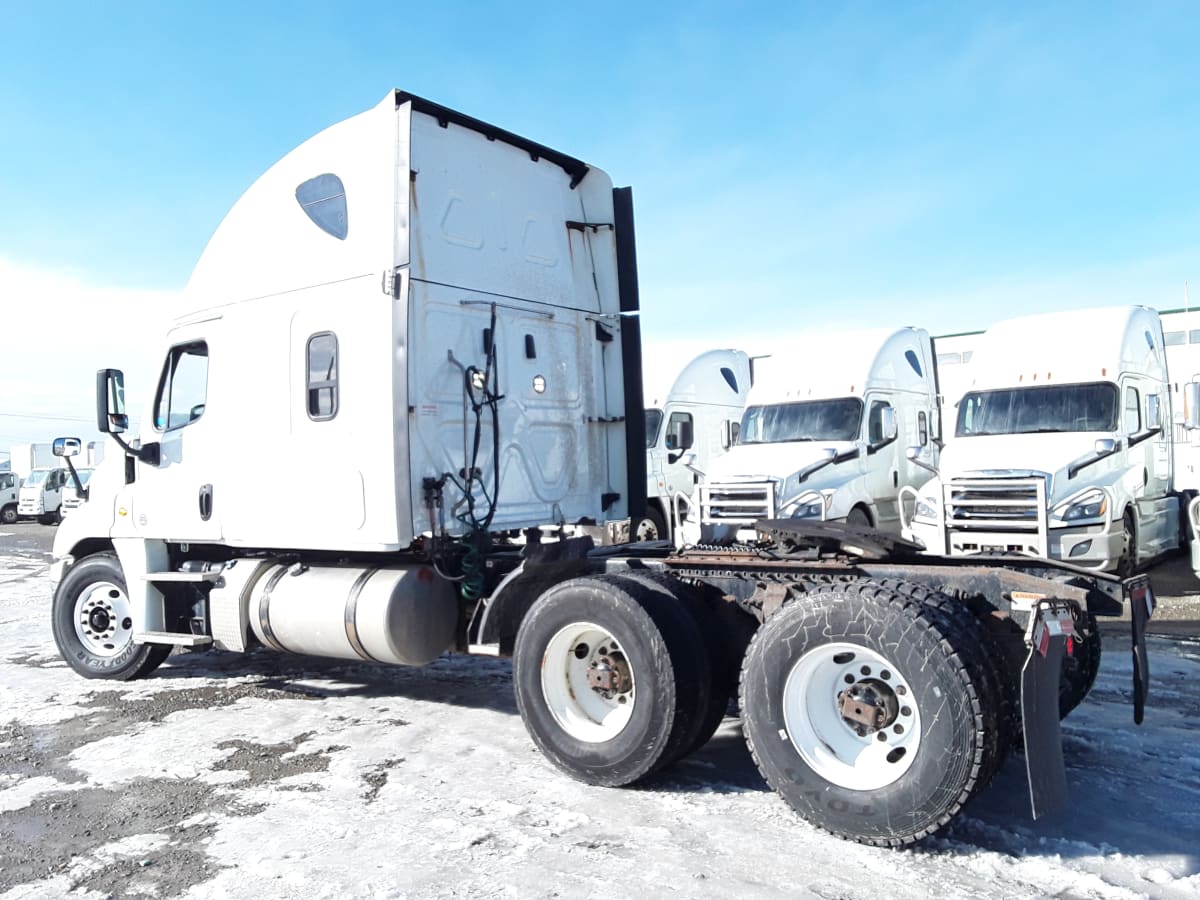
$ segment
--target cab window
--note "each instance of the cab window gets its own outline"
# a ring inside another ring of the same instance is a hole
[[[890,404],[885,401],[872,401],[870,408],[868,422],[868,442],[872,444],[882,443],[886,438],[883,423],[883,416],[884,410],[890,408]]]
[[[155,408],[155,429],[165,431],[185,426],[199,418],[204,413],[206,397],[208,364],[208,350],[205,342],[195,342],[174,347],[170,352],[159,387]]]

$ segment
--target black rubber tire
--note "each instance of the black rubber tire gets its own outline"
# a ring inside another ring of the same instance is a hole
[[[172,650],[171,646],[133,643],[132,638],[119,653],[110,657],[97,656],[82,643],[74,628],[76,605],[84,590],[97,582],[109,582],[127,591],[126,581],[116,556],[111,553],[100,553],[82,559],[70,568],[57,588],[52,603],[52,630],[55,641],[64,660],[79,674],[89,678],[116,680],[129,680],[149,674],[165,660]]]
[[[1124,513],[1122,521],[1125,547],[1117,563],[1116,574],[1124,578],[1134,575],[1138,571],[1137,552],[1137,529],[1132,509],[1127,509]]]
[[[640,520],[635,526],[631,535],[632,541],[670,540],[669,529],[662,514],[655,506],[648,503]],[[647,534],[646,538],[640,537],[644,530]]]
[[[824,585],[789,601],[759,629],[746,655],[741,678],[742,725],[753,756],[765,780],[807,821],[839,836],[878,846],[898,846],[915,842],[945,826],[983,786],[983,778],[996,770],[998,698],[991,680],[981,677],[968,646],[955,646],[970,639],[967,631],[933,607],[876,582],[862,580]],[[814,770],[790,740],[783,708],[784,686],[793,668],[804,655],[829,643],[857,644],[887,658],[908,682],[921,722],[920,741],[908,769],[888,785],[872,790],[856,790],[836,784]]]
[[[991,761],[991,768],[980,772],[980,789],[990,783],[1021,735],[1019,696],[1020,671],[1003,651],[998,637],[992,633],[979,615],[960,600],[918,584],[884,578],[879,583],[884,587],[909,597],[942,617],[941,625],[953,646],[970,669],[972,681],[982,687],[981,696],[993,698],[996,727],[986,735],[993,743],[985,757]]]
[[[702,724],[701,713],[708,705],[708,653],[695,621],[670,594],[630,579],[606,576],[571,579],[548,590],[534,603],[520,625],[514,650],[513,671],[517,705],[528,732],[543,754],[556,766],[581,781],[602,786],[620,786],[638,781],[677,759],[694,740]],[[623,730],[604,742],[587,742],[574,737],[558,724],[549,708],[542,687],[542,671],[547,647],[561,628],[587,621],[606,629],[618,641],[633,672],[637,693],[633,712]]]
[[[862,506],[855,506],[849,512],[846,518],[846,524],[850,526],[864,528],[869,528],[873,527],[870,515]]]
[[[1102,643],[1098,624],[1093,613],[1084,613],[1084,622],[1076,624],[1078,629],[1085,629],[1086,633],[1076,635],[1072,641],[1072,654],[1064,658],[1060,680],[1059,707],[1060,719],[1065,719],[1087,696],[1094,684],[1101,663]]]
[[[15,524],[18,520],[17,507],[14,505],[9,505],[0,510],[0,522],[4,525],[10,525]]]
[[[708,664],[703,676],[708,683],[698,693],[708,695],[707,705],[698,711],[699,725],[695,736],[681,751],[677,759],[683,758],[702,747],[710,740],[725,717],[729,706],[729,700],[736,690],[741,658],[745,645],[738,646],[735,633],[723,627],[704,592],[684,582],[665,574],[633,571],[622,571],[619,576],[644,583],[650,588],[668,592],[694,620],[703,639]]]

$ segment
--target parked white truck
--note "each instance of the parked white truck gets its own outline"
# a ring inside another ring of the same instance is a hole
[[[737,350],[710,350],[697,356],[682,369],[662,396],[648,396],[645,412],[645,429],[647,453],[647,491],[645,512],[633,532],[637,540],[671,539],[676,515],[673,505],[680,496],[686,504],[695,488],[699,472],[706,470],[715,459],[730,448],[737,432],[752,380],[751,360],[747,353]]]
[[[899,533],[898,487],[923,482],[928,474],[905,456],[905,447],[919,444],[935,455],[939,426],[936,375],[929,334],[922,329],[907,327],[830,334],[801,347],[759,361],[735,447],[710,463],[692,501],[699,514],[690,516],[682,534],[688,543],[754,539],[756,520],[786,518],[831,521]]]
[[[426,664],[448,650],[512,656],[517,706],[532,739],[554,765],[586,783],[611,786],[633,783],[689,754],[712,735],[740,678],[742,728],[766,779],[800,814],[836,834],[882,846],[904,845],[941,829],[991,779],[1022,728],[1035,814],[1062,805],[1066,782],[1058,730],[1060,665],[1069,635],[1093,614],[1119,614],[1149,590],[1145,576],[1125,581],[1036,559],[980,567],[926,561],[896,537],[828,522],[761,523],[772,542],[674,553],[660,543],[597,547],[587,537],[544,540],[539,526],[601,522],[639,511],[645,456],[631,194],[579,160],[409,94],[393,92],[374,108],[319,133],[278,162],[233,207],[198,262],[164,346],[162,369],[137,441],[127,441],[123,374],[108,368],[97,375],[98,426],[125,449],[97,469],[87,502],[60,526],[54,547],[52,629],[65,661],[85,677],[126,679],[150,673],[176,645],[243,651],[253,648],[404,665]],[[1144,604],[1133,604],[1132,639],[1141,652],[1133,693],[1135,721],[1145,697]],[[317,463],[338,475],[319,511],[298,486]],[[272,478],[244,462],[250,453],[272,459]],[[56,449],[70,460],[82,445],[64,437]]]
[[[10,525],[18,521],[18,506],[20,478],[16,473],[10,470],[0,471],[0,523]]]
[[[68,470],[64,468],[38,468],[29,473],[23,480],[19,489],[17,513],[19,517],[36,518],[43,524],[49,524],[61,520],[61,508],[63,493],[68,477]]]
[[[10,446],[10,470],[16,473],[19,479],[24,480],[36,469],[59,468],[59,462],[53,454],[53,448],[51,443],[19,443]]]
[[[1171,400],[1161,324],[1155,310],[1144,307],[1113,307],[1020,317],[992,325],[976,344],[969,367],[969,388],[959,403],[953,437],[946,440],[935,476],[917,490],[914,516],[906,532],[934,554],[1021,553],[1064,560],[1089,569],[1132,573],[1140,564],[1179,546],[1181,508],[1173,477]]]

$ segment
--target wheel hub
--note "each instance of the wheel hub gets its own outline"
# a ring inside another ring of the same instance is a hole
[[[88,615],[88,625],[93,631],[100,632],[106,632],[110,623],[110,618],[107,610],[98,607],[92,609]]]
[[[589,687],[606,699],[611,699],[616,695],[626,693],[632,689],[633,681],[629,666],[621,652],[601,655],[593,659],[588,668],[587,679]]]
[[[895,693],[889,685],[877,679],[863,679],[837,694],[838,709],[843,721],[861,737],[889,727],[897,718],[900,706]]]
[[[98,657],[112,657],[123,651],[132,638],[132,609],[126,593],[121,587],[109,582],[98,582],[85,589],[76,602],[75,631],[78,638],[88,652]]]

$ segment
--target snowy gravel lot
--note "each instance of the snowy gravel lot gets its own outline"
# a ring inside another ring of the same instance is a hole
[[[0,897],[583,897],[1062,898],[1199,897],[1200,889],[1200,632],[1189,581],[1175,573],[1162,579],[1180,593],[1161,602],[1177,620],[1151,643],[1152,695],[1143,727],[1132,725],[1129,642],[1120,622],[1105,637],[1105,656],[1096,689],[1064,725],[1071,808],[1038,823],[1030,820],[1021,758],[1011,757],[998,779],[949,829],[914,850],[892,851],[861,847],[817,832],[794,816],[759,777],[732,717],[703,750],[637,789],[593,789],[562,776],[539,756],[516,714],[507,661],[448,656],[421,670],[406,670],[271,655],[183,652],[143,682],[115,684],[80,679],[59,659],[50,634],[48,563],[52,529],[18,523],[0,536]]]

